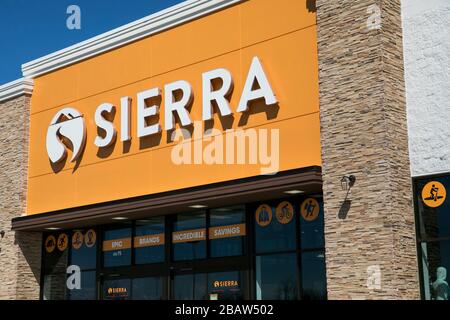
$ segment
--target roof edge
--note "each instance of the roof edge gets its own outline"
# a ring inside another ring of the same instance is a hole
[[[244,0],[188,0],[181,3],[158,12],[84,41],[55,52],[22,65],[22,72],[24,77],[29,78],[34,78],[78,62],[135,41],[174,27],[240,2],[246,1]]]
[[[13,98],[23,95],[28,94],[26,95],[31,95],[34,87],[33,80],[28,78],[20,78],[20,79],[10,82],[0,86],[0,103]]]

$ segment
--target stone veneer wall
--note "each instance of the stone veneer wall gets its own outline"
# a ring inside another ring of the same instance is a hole
[[[0,103],[0,231],[4,231],[4,236],[0,238],[0,299],[39,299],[40,262],[41,258],[41,233],[17,232],[11,231],[11,220],[24,214],[26,207],[26,192],[28,149],[28,134],[30,97],[24,95]]]
[[[317,0],[322,154],[328,295],[329,299],[419,299],[419,287],[411,181],[408,146],[403,63],[400,0]],[[348,202],[343,206],[347,191],[341,189],[341,177],[354,174],[357,180],[347,197]],[[376,11],[367,9],[375,3],[381,11],[381,28],[369,28],[367,21],[376,21]]]

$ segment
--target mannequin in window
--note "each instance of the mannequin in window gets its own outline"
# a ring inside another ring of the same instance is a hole
[[[446,280],[447,275],[447,271],[445,267],[438,267],[436,273],[436,281],[432,283],[432,287],[434,291],[435,296],[435,300],[448,300],[448,294],[449,286]]]

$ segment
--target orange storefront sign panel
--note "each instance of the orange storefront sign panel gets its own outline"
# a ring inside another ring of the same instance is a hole
[[[136,236],[134,239],[134,247],[137,248],[142,248],[156,246],[164,245],[165,243],[165,239],[164,234],[154,234],[152,235]]]
[[[121,239],[107,240],[103,241],[103,251],[110,251],[123,250],[130,249],[131,247],[131,238],[123,238]]]
[[[27,213],[31,215],[197,186],[260,175],[262,163],[210,164],[202,163],[178,164],[173,162],[173,148],[183,142],[171,141],[171,132],[164,130],[165,113],[164,89],[167,84],[180,80],[188,82],[192,88],[193,98],[189,113],[193,122],[203,124],[203,129],[193,125],[195,134],[214,127],[225,137],[226,130],[249,129],[262,130],[279,130],[279,155],[278,172],[321,164],[317,42],[315,13],[308,11],[304,2],[291,0],[249,0],[125,46],[36,78],[31,105],[30,146]],[[76,162],[70,162],[72,153],[69,149],[67,159],[55,165],[49,159],[46,147],[46,136],[49,125],[60,110],[69,107],[78,110],[84,117],[86,136],[84,152]],[[203,122],[202,93],[202,74],[222,67],[232,73],[233,89],[228,96],[232,116],[223,117],[215,113],[213,121]],[[235,112],[241,99],[249,70],[256,56],[260,60],[278,102],[269,106],[260,100],[250,103],[248,112]],[[137,94],[156,87],[162,88],[161,101],[151,101],[160,106],[160,116],[152,121],[161,123],[162,129],[158,134],[138,139],[136,111]],[[97,127],[94,116],[98,107],[105,103],[113,104],[116,108],[110,119],[117,130],[117,140],[109,146],[100,148],[95,145],[96,137],[105,133]],[[130,141],[121,142],[121,97],[130,97]],[[204,141],[200,145],[204,147],[209,143]]]
[[[209,228],[209,239],[218,239],[245,236],[246,234],[246,225],[244,224],[238,224],[234,225],[222,226],[213,227]]]
[[[172,235],[172,242],[175,243],[185,243],[190,242],[201,241],[206,240],[206,229],[192,229],[194,230],[189,230],[173,232]]]

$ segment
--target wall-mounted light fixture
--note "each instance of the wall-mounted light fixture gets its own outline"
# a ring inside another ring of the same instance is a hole
[[[348,191],[355,184],[356,178],[354,175],[350,175],[348,176],[344,176],[341,180],[341,184],[342,190],[346,190]]]

